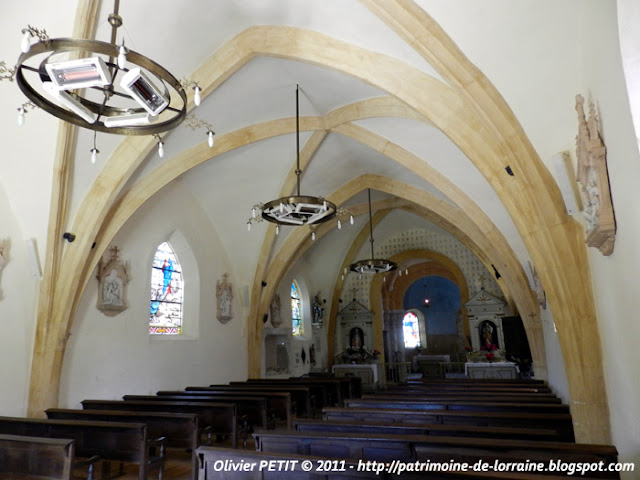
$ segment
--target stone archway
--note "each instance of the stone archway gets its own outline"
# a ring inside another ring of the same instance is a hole
[[[463,306],[469,299],[469,289],[466,279],[458,266],[450,259],[444,255],[425,249],[412,249],[400,253],[392,257],[392,260],[408,266],[408,274],[401,274],[399,270],[388,276],[386,282],[379,276],[372,281],[370,292],[370,304],[374,313],[374,332],[375,348],[383,350],[383,330],[386,325],[394,325],[405,313],[403,302],[404,296],[408,288],[416,281],[427,276],[440,276],[449,280],[459,287],[460,293],[460,302]],[[469,338],[469,326],[466,311],[461,307],[462,319],[461,318],[463,339]]]

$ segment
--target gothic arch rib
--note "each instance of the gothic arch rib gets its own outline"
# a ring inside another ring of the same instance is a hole
[[[491,132],[486,141],[499,148],[501,155],[495,159],[503,164],[489,173],[482,169],[480,163],[488,162],[487,151],[478,151],[479,158],[471,156],[472,152],[463,148],[493,186],[517,227],[545,286],[558,334],[565,364],[572,401],[571,411],[578,441],[597,443],[610,443],[611,438],[608,403],[603,373],[601,344],[582,227],[566,213],[558,188],[538,156],[515,116],[496,88],[464,54],[434,20],[413,1],[391,0],[359,0],[366,6],[425,58],[459,94],[478,116],[485,128]],[[506,176],[503,170],[509,164],[516,173],[514,177]]]

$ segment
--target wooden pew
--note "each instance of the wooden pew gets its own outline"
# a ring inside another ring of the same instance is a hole
[[[289,392],[295,409],[296,415],[302,417],[311,418],[313,414],[314,397],[312,395],[309,387],[298,386],[294,385],[254,385],[243,382],[236,383],[232,382],[227,385],[209,385],[217,389],[225,389],[229,391],[233,391],[239,394],[246,391],[261,392]]]
[[[341,406],[344,398],[342,386],[339,380],[328,378],[306,378],[292,377],[288,379],[272,379],[250,378],[245,382],[230,382],[231,385],[242,384],[274,386],[291,385],[308,387],[312,396],[315,401],[314,408],[320,408],[327,406]]]
[[[237,448],[237,410],[235,404],[229,403],[197,402],[169,402],[123,401],[113,400],[87,399],[81,402],[83,409],[92,410],[112,410],[146,412],[162,412],[196,414],[198,418],[201,432],[218,435],[230,435],[233,448]]]
[[[146,412],[98,410],[82,410],[53,408],[44,411],[49,419],[68,420],[101,421],[128,423],[144,423],[147,427],[147,435],[152,438],[165,437],[167,447],[185,449],[192,451],[192,474],[194,479],[197,474],[197,467],[195,451],[200,444],[198,418],[196,414],[187,414],[160,412]]]
[[[14,417],[0,417],[0,433],[14,435],[55,438],[71,439],[75,441],[75,452],[78,457],[90,458],[97,455],[103,459],[103,473],[102,478],[109,478],[110,461],[128,462],[139,464],[138,480],[146,480],[148,472],[152,469],[158,468],[158,477],[162,479],[162,471],[164,459],[165,439],[147,440],[146,424],[134,423],[106,422],[94,422],[70,420],[56,420]],[[154,455],[150,455],[150,449],[157,449],[159,453]]]
[[[499,395],[499,396],[482,393],[466,392],[468,393],[424,392],[395,392],[381,391],[376,393],[363,395],[361,399],[397,399],[433,401],[467,401],[486,402],[499,401],[505,403],[521,402],[528,403],[551,403],[558,404],[563,403],[561,399],[555,395],[551,394],[515,394]]]
[[[295,430],[305,432],[338,432],[377,433],[403,435],[457,436],[483,438],[515,439],[537,441],[562,441],[557,431],[552,429],[478,426],[468,425],[418,424],[403,424],[399,423],[389,424],[372,422],[368,423],[359,422],[300,419],[294,422]]]
[[[339,377],[332,373],[310,372],[299,377],[289,377],[292,378],[302,378],[306,379],[309,378],[314,379],[318,378],[323,379],[330,378],[340,380],[343,390],[343,398],[358,398],[362,393],[362,379],[359,377]]]
[[[547,384],[546,380],[530,378],[471,378],[467,377],[451,378],[438,378],[434,379],[428,378],[419,378],[414,377],[407,379],[406,383],[431,383],[435,382],[448,383],[483,383],[522,384],[545,385]]]
[[[68,439],[58,439],[8,435],[1,434],[0,439],[0,478],[6,479],[37,480],[70,480],[75,460],[75,441]]]
[[[471,384],[467,385],[430,385],[398,386],[393,386],[389,387],[389,391],[414,391],[437,392],[482,392],[498,394],[521,393],[553,393],[549,387],[543,386],[504,386],[498,385],[492,386],[476,385]]]
[[[153,402],[162,401],[174,401],[185,402],[198,401],[224,403],[236,403],[238,419],[245,417],[248,422],[250,427],[255,427],[265,429],[267,428],[267,403],[265,397],[237,396],[215,399],[215,397],[208,397],[193,395],[189,395],[184,392],[182,394],[170,395],[127,395],[123,396],[123,400],[128,401],[149,401]]]
[[[247,391],[243,391],[241,396],[251,396],[265,398],[267,402],[267,414],[270,419],[274,414],[277,419],[285,421],[288,429],[292,429],[292,420],[294,413],[294,406],[289,392],[273,391],[266,392]],[[226,398],[232,397],[236,395],[233,391],[216,389],[215,387],[200,387],[194,386],[185,388],[185,391],[158,391],[157,396],[183,394],[198,396],[208,396]]]
[[[571,442],[575,441],[571,414],[552,414],[505,412],[484,412],[439,410],[423,411],[400,409],[361,408],[352,407],[346,408],[329,407],[323,409],[323,419],[328,420],[391,423],[462,425],[552,429],[557,431],[562,441]]]
[[[426,401],[418,399],[413,400],[399,399],[348,399],[345,403],[345,407],[373,408],[388,409],[439,410],[462,411],[509,412],[523,412],[557,414],[570,414],[569,405],[561,404],[535,403],[524,403],[520,402],[512,403],[506,403],[500,402],[497,398],[493,401],[489,403],[457,401],[445,402],[437,400],[430,400]]]
[[[601,461],[606,465],[617,463],[617,449],[609,445],[594,445],[563,442],[551,442],[495,439],[487,438],[483,439],[458,437],[434,437],[430,436],[348,433],[270,431],[254,433],[257,450],[267,452],[292,453],[332,458],[343,458],[373,460],[385,462],[399,461],[410,462],[417,460],[436,462],[447,462],[452,461],[472,463],[482,460],[493,463],[497,460],[501,462],[526,462],[527,460],[548,463],[552,461],[597,463]],[[595,478],[619,479],[619,472],[591,472]]]
[[[477,472],[473,471],[414,473],[404,472],[401,476],[384,470],[376,472],[369,461],[369,471],[366,461],[342,459],[330,459],[305,455],[262,452],[251,452],[204,446],[197,450],[200,466],[198,480],[217,480],[221,478],[220,465],[247,466],[247,471],[230,472],[226,470],[223,474],[226,480],[265,480],[274,478],[288,480],[359,480],[363,479],[374,480],[423,480],[427,478],[431,480],[566,480],[567,476],[545,475],[526,473],[496,472]],[[308,471],[301,465],[308,460],[312,468]],[[580,476],[581,480],[595,480],[590,476]],[[270,464],[276,471],[269,471]],[[289,462],[284,465],[275,462]],[[283,467],[278,469],[279,464]]]
[[[433,378],[420,378],[416,379],[410,379],[405,383],[409,385],[418,384],[478,384],[491,385],[495,384],[500,385],[541,385],[546,386],[546,381],[539,379],[524,379],[520,378],[512,379],[487,379],[457,378],[453,379]]]

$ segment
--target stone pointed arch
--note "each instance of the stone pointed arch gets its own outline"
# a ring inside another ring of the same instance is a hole
[[[507,259],[512,253],[506,243],[504,251],[498,250],[494,244],[487,240],[487,234],[462,212],[444,201],[417,188],[389,178],[368,174],[353,180],[328,197],[333,202],[340,205],[361,191],[370,188],[390,194],[424,209],[424,217],[433,221],[446,229],[466,245],[472,245],[472,251],[482,251],[501,265],[512,263]],[[541,327],[530,320],[527,314],[531,312],[538,314],[537,304],[521,267],[518,263],[514,270],[505,267],[503,277],[499,282],[501,289],[511,292],[515,299],[523,320],[531,348],[534,363],[539,366],[542,379],[546,377],[546,361]],[[264,279],[267,284],[262,290],[260,302],[256,307],[256,311],[266,311],[277,286],[287,270],[312,244],[309,233],[306,229],[297,229],[289,235],[269,265],[268,272]],[[250,324],[255,328],[250,334],[250,368],[254,368],[259,376],[262,327],[261,319],[249,317]],[[366,239],[366,235],[362,234],[353,244],[344,260],[336,279],[332,298],[337,299],[343,283],[340,275],[341,269],[353,262],[355,253]],[[333,227],[323,223],[316,231],[318,239]],[[331,306],[329,318],[334,318],[337,311],[337,302],[333,301]],[[330,323],[328,330],[329,339],[333,331]],[[514,279],[513,285],[504,279]],[[521,284],[525,284],[524,288],[513,288]],[[375,223],[378,217],[374,216]],[[397,207],[407,206],[403,204]]]

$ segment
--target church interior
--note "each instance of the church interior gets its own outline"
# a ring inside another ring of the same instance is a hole
[[[79,409],[84,399],[120,400],[124,397],[261,378],[276,381],[292,377],[359,376],[366,390],[377,391],[411,379],[433,377],[461,380],[491,371],[510,378],[544,382],[569,410],[576,443],[614,445],[620,462],[640,463],[640,382],[633,372],[640,361],[640,323],[635,320],[636,288],[640,283],[639,200],[632,196],[640,178],[640,6],[632,0],[227,0],[191,2],[87,0],[64,2],[5,2],[0,19],[0,123],[5,153],[0,157],[0,358],[0,416],[43,418],[47,408]]]

